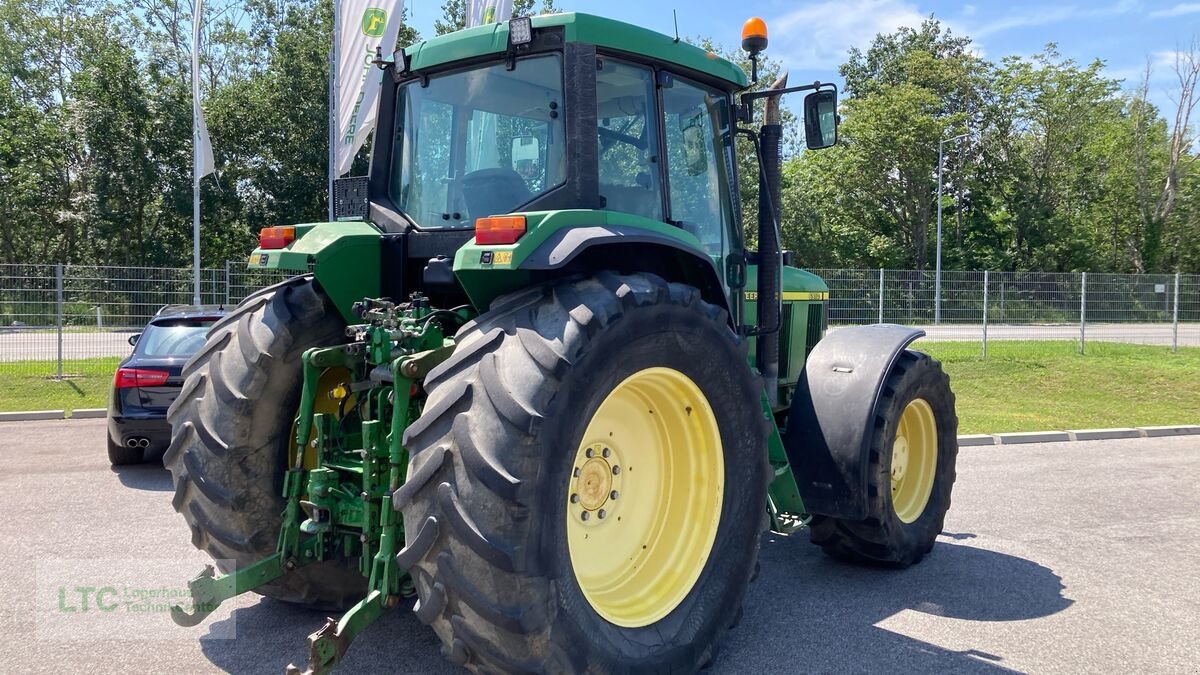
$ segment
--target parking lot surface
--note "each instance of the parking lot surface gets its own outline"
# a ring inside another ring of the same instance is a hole
[[[764,537],[761,574],[750,590],[740,625],[727,635],[712,673],[866,672],[1195,672],[1200,652],[1200,436],[1174,438],[966,448],[959,455],[957,483],[945,533],[926,562],[907,570],[884,570],[836,563],[807,542],[806,535]],[[6,646],[0,650],[0,672],[195,672],[281,673],[288,662],[303,665],[306,635],[320,625],[325,615],[248,594],[230,601],[195,629],[176,628],[162,611],[84,623],[79,598],[53,601],[53,589],[99,581],[137,577],[141,561],[177,560],[179,587],[208,561],[191,546],[186,526],[171,508],[170,476],[155,463],[113,471],[105,460],[103,419],[26,423],[0,423],[0,628]],[[435,635],[403,609],[388,614],[354,643],[341,673],[462,673],[443,660]]]

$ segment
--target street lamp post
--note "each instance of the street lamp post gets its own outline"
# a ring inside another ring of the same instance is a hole
[[[944,146],[945,142],[954,142],[969,135],[969,133],[964,133],[956,136],[939,140],[938,149],[937,188],[937,220],[936,243],[935,280],[935,324],[940,324],[941,310],[940,312],[941,298],[942,261],[942,213]]]

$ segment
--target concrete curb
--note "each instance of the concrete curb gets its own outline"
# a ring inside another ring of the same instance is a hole
[[[107,414],[107,409],[77,409],[72,411],[56,410],[8,412],[0,412],[0,422],[38,421],[49,420],[80,419],[90,419],[105,418]]]
[[[1023,432],[1003,433],[994,435],[997,440],[997,444],[1003,445],[1033,443],[1058,442],[1071,441],[1070,435],[1065,431],[1046,431],[1044,432]]]
[[[1154,426],[1148,427],[1026,432],[966,435],[958,437],[958,446],[962,447],[1040,443],[1142,438],[1155,438],[1194,435],[1200,435],[1200,425],[1178,425],[1174,426]]]
[[[1072,430],[1067,432],[1071,435],[1071,440],[1078,441],[1103,440],[1138,438],[1143,436],[1142,432],[1138,429],[1134,428],[1114,428],[1110,429]]]

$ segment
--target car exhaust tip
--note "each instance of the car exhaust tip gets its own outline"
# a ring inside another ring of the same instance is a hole
[[[129,448],[134,448],[138,447],[138,438],[130,438],[126,440],[126,446]]]
[[[148,447],[150,441],[146,438],[139,438],[138,441],[138,447],[143,449]]]
[[[145,437],[131,437],[126,440],[125,445],[129,448],[140,448],[144,449],[148,447],[150,443],[149,439]]]

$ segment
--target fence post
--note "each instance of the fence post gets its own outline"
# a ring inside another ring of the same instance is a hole
[[[879,319],[878,321],[881,325],[884,321],[884,268],[879,268]]]
[[[1173,322],[1172,352],[1176,354],[1178,346],[1178,330],[1179,308],[1179,291],[1181,276],[1177,271],[1174,282]]]
[[[225,260],[225,301],[224,306],[227,310],[230,304],[231,294],[231,277],[230,260]]]
[[[56,315],[57,337],[57,378],[62,380],[63,374],[63,265],[60,263],[56,265]]]
[[[987,355],[987,341],[988,319],[988,297],[989,271],[985,269],[983,279],[983,306],[982,345],[982,355],[985,359]]]
[[[1081,272],[1081,294],[1080,317],[1080,345],[1079,350],[1081,355],[1085,353],[1086,339],[1086,292],[1087,272]]]

